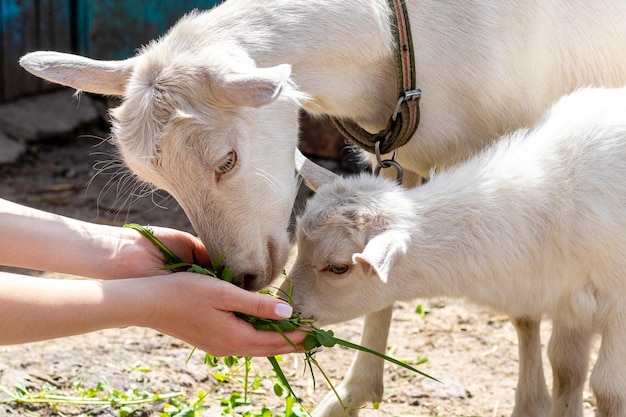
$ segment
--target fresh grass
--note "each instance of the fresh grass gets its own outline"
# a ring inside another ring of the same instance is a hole
[[[50,384],[35,386],[30,381],[27,388],[26,383],[18,383],[12,390],[0,385],[0,390],[7,398],[0,400],[0,404],[14,404],[22,409],[25,414],[32,416],[46,415],[71,416],[85,416],[116,413],[120,417],[130,417],[136,415],[149,415],[161,417],[198,417],[203,415],[208,406],[206,401],[215,399],[212,393],[200,390],[196,395],[188,398],[184,392],[153,393],[136,387],[124,390],[115,389],[105,380],[101,380],[94,386],[85,386],[82,381],[75,382],[71,390],[63,390]],[[287,397],[285,411],[276,411],[263,406],[260,410],[242,409],[251,403],[239,392],[232,392],[230,396],[217,399],[222,417],[305,417],[309,415],[307,410],[296,404],[295,398]],[[262,378],[258,378],[253,383],[260,384]]]
[[[111,387],[106,380],[102,380],[93,387],[87,387],[80,381],[73,383],[73,391],[69,394],[61,392],[58,388],[48,384],[44,384],[36,389],[29,389],[22,383],[17,383],[12,391],[0,385],[0,391],[7,396],[7,400],[0,400],[0,404],[14,403],[19,404],[27,408],[29,414],[37,415],[28,410],[28,406],[41,405],[46,405],[56,410],[60,415],[64,415],[59,406],[73,406],[82,409],[81,415],[93,414],[110,409],[116,410],[119,417],[126,417],[149,404],[162,403],[175,407],[175,404],[180,404],[180,399],[184,397],[185,392],[171,392],[158,394],[135,388],[122,391]]]

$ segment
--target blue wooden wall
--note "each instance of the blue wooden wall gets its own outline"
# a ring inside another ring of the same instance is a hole
[[[184,14],[195,8],[202,9],[212,8],[222,0],[0,0],[0,102],[10,100],[24,95],[36,93],[57,87],[40,80],[24,71],[17,63],[20,56],[35,50],[53,50],[78,53],[100,59],[122,59],[132,56],[138,47],[161,35]]]
[[[132,56],[138,47],[161,35],[183,15],[193,9],[207,9],[216,5],[221,0],[78,0],[77,15],[77,32],[78,50],[81,54],[100,59],[122,59]]]
[[[66,52],[71,51],[71,17],[70,4],[68,0],[0,0],[0,101],[51,88],[48,84],[26,73],[17,63],[18,59],[26,52],[41,49],[53,49]]]

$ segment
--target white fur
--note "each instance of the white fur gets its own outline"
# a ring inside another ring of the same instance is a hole
[[[213,259],[225,251],[225,261],[235,272],[235,282],[253,290],[267,285],[283,267],[289,250],[287,227],[297,183],[292,171],[297,135],[297,115],[300,104],[311,112],[352,118],[370,131],[383,129],[397,100],[393,44],[387,0],[229,0],[209,12],[193,13],[182,19],[164,37],[140,50],[137,56],[123,61],[101,61],[51,52],[37,52],[24,56],[20,62],[26,69],[43,78],[89,92],[124,96],[123,104],[113,112],[114,135],[126,163],[140,179],[169,191],[180,202]],[[408,1],[417,65],[418,86],[423,89],[421,124],[413,140],[399,151],[398,159],[405,169],[426,177],[432,168],[453,165],[484,147],[503,133],[532,123],[551,102],[580,86],[626,86],[626,3],[612,0],[531,0],[527,1],[493,0],[458,2],[430,0]],[[526,398],[548,397],[541,383],[536,387],[519,386],[517,417],[543,415],[538,409],[526,409]],[[531,343],[520,350],[536,349],[538,322],[519,328],[521,339]],[[370,381],[365,389],[359,376],[359,386],[347,386],[347,391],[382,392],[382,381]],[[341,412],[331,393],[319,411],[321,415],[336,415]],[[377,368],[372,374],[381,374],[382,362],[368,359],[352,369]],[[366,336],[377,350],[386,348],[383,339]],[[533,359],[526,369],[542,369]],[[379,401],[379,396],[363,395],[364,400]],[[537,358],[536,352],[528,352],[520,358]],[[233,168],[222,175],[223,167]],[[366,326],[365,331],[381,332]]]
[[[515,317],[552,318],[554,325],[549,351],[554,377],[551,416],[582,416],[582,391],[587,368],[591,334],[599,332],[603,339],[591,382],[598,404],[598,416],[626,416],[626,278],[626,89],[583,89],[559,101],[535,127],[505,136],[491,148],[459,166],[434,175],[428,184],[414,189],[400,188],[391,181],[365,174],[324,184],[309,202],[298,224],[298,256],[290,275],[294,307],[306,317],[314,318],[322,325],[343,321],[390,306],[394,301],[437,296],[463,297]],[[334,273],[332,265],[349,267],[346,273]]]

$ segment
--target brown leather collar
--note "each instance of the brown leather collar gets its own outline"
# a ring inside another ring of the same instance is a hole
[[[399,98],[393,113],[385,129],[375,134],[369,133],[352,120],[333,117],[331,119],[341,134],[356,145],[369,152],[374,153],[378,141],[380,153],[385,154],[393,151],[407,143],[413,136],[419,124],[420,118],[419,103],[422,91],[416,87],[416,79],[413,46],[408,13],[406,7],[406,0],[388,0],[393,13],[392,29],[396,41],[397,83]]]

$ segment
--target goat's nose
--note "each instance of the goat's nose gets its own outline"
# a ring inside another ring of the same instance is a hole
[[[244,289],[249,290],[257,290],[258,276],[252,273],[244,273],[233,278],[232,283]]]
[[[247,290],[251,290],[256,289],[256,285],[258,281],[257,276],[253,274],[245,274],[243,278],[243,288]]]

